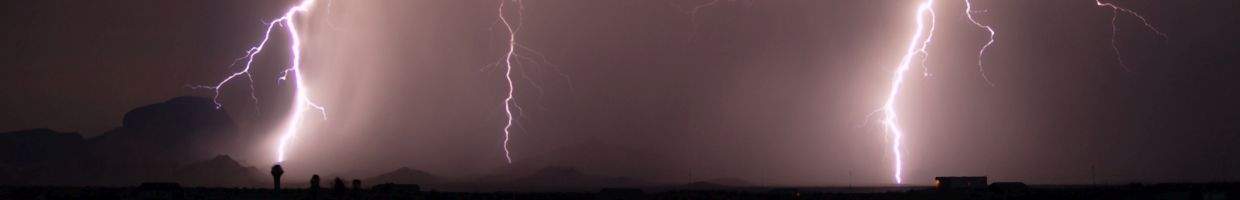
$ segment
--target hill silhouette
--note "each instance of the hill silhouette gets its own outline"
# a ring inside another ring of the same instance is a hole
[[[221,155],[209,160],[188,164],[179,168],[173,175],[175,180],[182,184],[197,186],[212,187],[235,187],[242,186],[251,187],[266,186],[264,180],[265,174],[256,167],[242,165],[227,155]]]
[[[67,157],[79,152],[85,141],[81,135],[77,133],[64,133],[46,129],[34,129],[0,134],[0,163],[35,163],[46,162],[51,159]]]
[[[528,176],[518,178],[509,183],[512,189],[527,191],[595,191],[601,188],[616,187],[635,187],[648,185],[647,183],[630,178],[622,177],[612,177],[597,175],[592,175],[584,173],[575,168],[569,167],[559,167],[554,166],[541,169],[534,173]]]
[[[86,181],[88,176],[77,166],[82,166],[88,163],[84,155],[87,150],[87,142],[79,133],[72,133],[58,132],[48,129],[35,129],[4,133],[0,133],[0,185],[69,185]]]
[[[225,150],[224,147],[229,146],[238,138],[238,127],[224,110],[217,108],[213,101],[207,98],[186,96],[174,98],[165,102],[140,107],[125,113],[122,126],[90,139],[97,151],[93,151],[98,156],[120,159],[137,154],[143,155],[147,160],[154,159],[178,163],[208,159]]]
[[[426,172],[409,168],[410,167],[402,167],[396,170],[366,179],[362,182],[372,184],[394,183],[401,184],[417,184],[425,186],[428,185],[435,185],[441,182],[440,178]]]
[[[711,179],[703,181],[701,182],[711,183],[726,186],[741,187],[752,186],[753,184],[749,181],[737,178],[714,178],[716,179]]]
[[[637,179],[660,182],[670,182],[680,175],[678,170],[672,166],[665,165],[668,163],[677,163],[658,153],[611,144],[597,140],[590,141],[562,147],[532,157],[520,159],[510,165],[493,171],[497,176],[487,177],[491,179],[501,180],[533,175],[545,170],[570,166],[575,170],[585,171],[604,176],[623,176]],[[639,159],[645,162],[631,162]]]
[[[64,133],[46,129],[38,129],[0,133],[0,180],[0,184],[15,185],[86,185],[107,186],[130,185],[151,181],[198,180],[205,184],[243,183],[246,178],[233,176],[244,176],[246,169],[227,156],[211,158],[224,152],[238,140],[238,127],[224,110],[216,108],[214,103],[208,98],[187,96],[174,98],[167,101],[137,108],[126,113],[120,126],[93,138],[83,138],[79,133]],[[183,174],[191,174],[186,180]]]

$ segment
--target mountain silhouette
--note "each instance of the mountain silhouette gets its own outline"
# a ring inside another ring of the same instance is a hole
[[[230,174],[239,169],[229,157],[210,159],[214,156],[224,153],[239,140],[238,127],[224,110],[218,108],[209,98],[187,96],[174,98],[167,101],[137,108],[126,113],[122,121],[122,126],[108,131],[96,137],[85,139],[79,134],[58,132],[46,129],[39,129],[0,133],[0,180],[0,184],[19,185],[100,185],[104,186],[133,185],[143,182],[180,180],[179,173],[198,174]],[[192,167],[198,165],[216,165],[227,172],[209,172]],[[204,181],[204,183],[235,182],[229,181]],[[191,162],[208,160],[202,163],[191,164]]]
[[[716,179],[711,179],[701,182],[711,183],[725,186],[742,187],[748,186],[752,186],[752,183],[746,180],[741,179],[737,178],[714,178]]]
[[[405,167],[402,167],[394,171],[378,175],[364,180],[364,183],[373,184],[393,183],[400,184],[416,184],[425,186],[428,185],[434,185],[441,182],[440,178],[426,172]]]
[[[220,155],[212,159],[189,164],[179,168],[174,175],[175,179],[182,184],[186,185],[212,187],[261,186],[265,186],[263,181],[264,175],[259,169],[251,166],[244,166],[226,155]]]
[[[141,155],[143,160],[155,160],[178,163],[208,159],[225,150],[224,147],[231,146],[238,138],[238,127],[224,110],[217,108],[213,101],[207,98],[186,96],[174,98],[165,102],[140,107],[125,113],[122,126],[90,139],[97,155],[113,159],[126,159],[136,154]]]
[[[586,174],[573,167],[563,167],[553,166],[541,169],[532,174],[512,180],[508,185],[511,189],[526,191],[594,191],[602,188],[617,187],[635,187],[649,185],[646,183],[635,179],[624,177],[613,177],[598,175]]]
[[[74,183],[86,181],[86,174],[80,171],[78,166],[82,166],[87,163],[83,155],[86,150],[86,142],[80,134],[59,132],[47,129],[35,129],[4,133],[0,133],[0,185],[68,185]]]
[[[50,161],[51,159],[68,157],[80,152],[81,148],[85,140],[79,133],[63,133],[54,131],[47,129],[34,129],[0,134],[0,163],[14,165],[25,165]]]
[[[675,168],[661,163],[677,163],[658,153],[611,144],[597,140],[592,140],[585,142],[562,147],[528,158],[519,159],[509,166],[494,170],[494,174],[507,175],[509,179],[533,174],[542,170],[546,170],[564,166],[570,166],[574,169],[604,176],[630,177],[643,180],[660,181],[669,181],[681,176]],[[506,178],[501,176],[493,176],[489,179],[501,179]],[[642,160],[646,162],[631,162],[635,160]]]

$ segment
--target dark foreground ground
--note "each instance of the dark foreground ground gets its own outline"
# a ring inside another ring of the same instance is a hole
[[[742,188],[715,190],[681,190],[652,188],[642,189],[606,189],[594,192],[452,192],[397,190],[354,190],[336,191],[325,189],[315,193],[305,189],[288,189],[275,193],[271,189],[251,188],[150,188],[130,187],[114,188],[92,187],[45,187],[11,186],[0,187],[0,199],[868,199],[1163,199],[1240,199],[1240,183],[1217,184],[1171,184],[1108,186],[1035,186],[1025,188],[989,189],[942,191],[927,187],[841,188]]]

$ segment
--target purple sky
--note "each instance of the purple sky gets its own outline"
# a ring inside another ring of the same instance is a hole
[[[736,177],[760,183],[798,185],[889,184],[891,159],[881,127],[866,116],[880,105],[912,25],[913,4],[908,1],[830,1],[808,0],[726,1],[698,12],[696,27],[676,6],[698,3],[690,0],[527,0],[518,39],[556,65],[517,65],[518,101],[524,108],[512,137],[513,160],[564,159],[573,164],[620,168],[594,170],[629,176],[627,168],[658,171],[659,179],[684,180]],[[1118,16],[1118,46],[1131,72],[1122,70],[1110,45],[1112,12],[1087,0],[975,0],[979,21],[994,26],[1000,34],[985,59],[987,75],[997,86],[989,87],[978,72],[976,52],[987,36],[964,18],[960,1],[938,0],[938,25],[926,64],[934,77],[911,76],[899,101],[906,132],[906,181],[927,185],[935,175],[989,175],[993,180],[1041,183],[1090,183],[1092,165],[1101,183],[1235,180],[1240,172],[1240,110],[1240,87],[1228,78],[1240,74],[1239,2],[1222,0],[1192,1],[1127,0],[1119,4],[1141,13],[1170,37],[1160,39],[1127,14]],[[330,110],[327,122],[312,118],[291,150],[289,164],[324,172],[370,174],[407,166],[442,175],[464,177],[490,173],[506,167],[500,147],[503,116],[500,105],[505,88],[500,69],[486,67],[503,56],[506,34],[496,23],[496,1],[336,1],[329,14],[320,6],[307,24],[306,75],[316,99]],[[264,21],[278,16],[291,1],[90,1],[50,0],[5,3],[0,19],[5,27],[0,57],[0,132],[44,127],[92,136],[120,125],[121,116],[130,109],[184,95],[210,96],[210,92],[187,89],[186,85],[214,83],[231,70],[227,66],[259,38]],[[274,127],[288,108],[287,85],[274,81],[288,54],[277,48],[258,58],[255,86],[261,99],[256,113],[243,84],[231,85],[224,93],[225,108],[252,138],[251,155],[234,155],[250,165],[269,165]],[[587,163],[569,158],[599,156]]]

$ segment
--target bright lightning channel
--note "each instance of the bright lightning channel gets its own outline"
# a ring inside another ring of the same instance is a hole
[[[292,108],[279,138],[277,146],[277,164],[285,161],[286,150],[291,139],[295,137],[304,118],[304,112],[309,109],[317,109],[326,120],[326,113],[324,107],[318,105],[310,100],[307,87],[301,73],[302,39],[295,22],[297,13],[308,14],[311,7],[315,4],[315,0],[305,0],[290,8],[280,17],[268,23],[267,27],[259,44],[249,49],[245,55],[236,61],[245,61],[244,65],[240,71],[232,73],[223,80],[212,86],[195,86],[191,88],[209,89],[214,90],[217,109],[223,106],[219,102],[219,97],[223,86],[238,78],[243,77],[250,81],[252,101],[258,101],[253,89],[253,80],[251,70],[255,57],[265,49],[276,27],[281,26],[286,28],[290,42],[289,49],[291,53],[290,66],[284,70],[278,80],[288,80],[291,74],[295,87]]]
[[[965,5],[966,7],[964,12],[969,21],[976,26],[980,28],[984,29],[988,32],[989,36],[988,40],[980,49],[977,54],[978,60],[977,64],[979,73],[985,82],[992,87],[996,85],[986,76],[983,63],[983,58],[988,48],[992,46],[995,42],[996,31],[993,27],[989,25],[985,25],[977,21],[973,14],[976,12],[987,12],[985,11],[977,11],[973,10],[971,0],[964,0]]]
[[[512,163],[511,152],[509,148],[512,129],[517,128],[527,131],[524,126],[518,126],[518,117],[526,117],[520,114],[525,111],[515,97],[517,87],[513,74],[519,74],[529,86],[538,91],[540,95],[545,93],[544,88],[527,73],[538,68],[523,68],[517,71],[516,67],[535,66],[544,66],[549,68],[567,83],[567,89],[573,90],[572,81],[568,75],[559,69],[559,66],[552,62],[545,54],[523,44],[516,39],[523,26],[524,12],[523,0],[499,0],[499,5],[496,14],[498,18],[495,25],[502,25],[506,32],[506,47],[505,52],[500,60],[487,66],[490,67],[502,67],[504,71],[504,79],[506,83],[507,90],[502,102],[506,119],[502,130],[504,138],[503,142],[504,156],[507,163]],[[516,19],[510,18],[504,10],[515,11]],[[509,9],[509,2],[515,7]]]
[[[509,149],[509,145],[511,132],[510,132],[513,125],[513,114],[512,109],[515,103],[514,100],[515,86],[512,77],[512,72],[513,68],[512,61],[517,49],[516,35],[517,33],[513,26],[504,15],[504,10],[507,0],[499,0],[498,16],[500,21],[509,33],[506,53],[504,57],[503,65],[505,69],[504,75],[507,85],[507,92],[503,102],[506,120],[503,130],[504,135],[503,146],[505,159],[508,163],[512,163],[511,153]],[[515,3],[519,4],[520,0],[511,0]]]
[[[902,141],[904,133],[899,124],[899,119],[896,108],[896,101],[905,79],[906,72],[909,71],[913,59],[919,55],[925,56],[927,52],[926,48],[930,43],[934,26],[934,12],[932,8],[934,0],[926,0],[917,6],[916,15],[916,27],[913,34],[910,36],[906,51],[895,71],[891,83],[891,87],[885,102],[880,110],[884,113],[882,122],[886,131],[891,137],[891,152],[894,158],[893,171],[893,175],[894,181],[898,184],[903,183],[902,173],[903,167],[903,156],[901,150]]]
[[[885,130],[891,137],[891,151],[894,158],[893,177],[897,184],[902,184],[903,158],[901,149],[904,132],[900,125],[895,103],[904,82],[905,74],[909,69],[914,57],[922,56],[922,68],[926,67],[924,63],[928,55],[927,49],[933,37],[935,18],[933,7],[934,0],[926,0],[917,6],[916,17],[916,29],[911,37],[906,51],[892,78],[890,91],[882,107],[879,111],[883,112],[883,123]],[[1106,3],[1101,0],[1095,0],[1096,5],[1112,9],[1113,15],[1111,22],[1112,29],[1111,44],[1112,48],[1115,52],[1117,61],[1127,72],[1129,69],[1124,62],[1117,43],[1118,26],[1116,24],[1120,12],[1134,16],[1148,29],[1162,38],[1167,38],[1167,35],[1155,27],[1142,15],[1132,10],[1121,7],[1113,3]],[[972,0],[963,0],[965,5],[965,15],[971,24],[979,28],[986,30],[989,35],[988,40],[977,52],[978,60],[977,64],[979,73],[990,86],[995,85],[986,75],[983,63],[983,58],[989,48],[995,44],[996,31],[992,26],[981,23],[975,19],[974,13],[982,12],[973,9]],[[924,72],[924,76],[929,76],[929,72]],[[694,12],[701,7],[694,7]],[[714,3],[703,4],[708,6]]]

